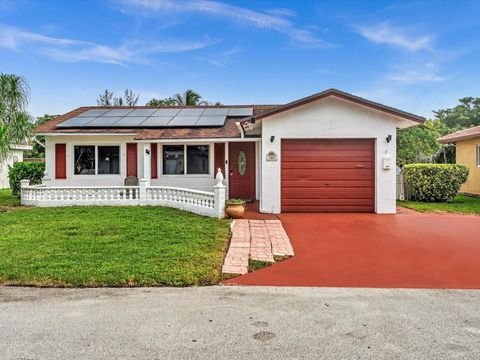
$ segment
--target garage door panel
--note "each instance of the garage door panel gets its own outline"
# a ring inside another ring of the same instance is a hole
[[[341,143],[337,142],[337,140],[331,141],[329,140],[320,140],[316,139],[312,140],[305,140],[288,140],[288,143],[282,144],[282,149],[286,150],[303,151],[311,151],[313,146],[317,150],[333,151],[346,150],[371,150],[371,144],[367,142],[359,143],[358,140],[338,140],[343,142]],[[323,143],[319,143],[319,141],[323,141]]]
[[[281,171],[282,211],[289,212],[374,212],[375,189],[374,172],[374,141],[366,139],[343,139],[327,140],[323,139],[293,140],[282,140],[281,151]]]
[[[312,180],[308,181],[299,179],[293,180],[282,180],[282,189],[290,188],[294,187],[295,188],[325,188],[325,186],[329,186],[332,188],[346,188],[369,187],[372,185],[371,180],[344,180],[322,181]]]
[[[295,157],[299,160],[304,157],[317,156],[326,156],[330,155],[347,157],[352,155],[353,151],[355,156],[371,156],[371,150],[360,150],[356,151],[352,150],[336,150],[328,151],[312,149],[310,150],[288,150],[288,156]]]
[[[303,205],[305,206],[299,205],[301,206],[288,206],[282,207],[282,211],[287,212],[311,212],[342,213],[359,213],[364,212],[368,213],[373,211],[371,205],[358,205],[360,206],[350,205],[343,206],[337,205],[327,205],[317,206]]]
[[[364,169],[337,169],[336,171],[332,171],[332,169],[318,169],[314,171],[306,169],[291,169],[288,171],[282,171],[282,180],[293,180],[297,179],[306,180],[322,180],[326,181],[331,180],[369,180],[373,179],[372,169]]]
[[[325,188],[319,189],[313,188],[303,189],[287,188],[283,190],[286,194],[284,195],[286,199],[306,199],[310,198],[339,199],[358,199],[360,198],[364,199],[368,199],[372,197],[373,188],[336,188],[338,189]]]
[[[300,156],[302,157],[284,155],[282,158],[282,165],[289,163],[304,162],[302,163],[311,162],[341,162],[345,161],[354,162],[371,162],[371,155],[365,156],[349,155],[351,156],[340,156],[334,152],[330,154],[310,156]]]
[[[282,164],[282,169],[304,169],[308,170],[313,169],[355,169],[360,168],[370,169],[374,166],[371,162],[363,161],[354,161],[356,162],[348,161],[336,161],[338,162],[330,161],[308,162],[301,161],[296,162],[291,162]]]
[[[290,206],[328,206],[332,204],[332,200],[334,200],[337,206],[347,206],[352,205],[357,206],[361,205],[362,206],[369,206],[370,204],[369,199],[333,199],[327,198],[329,199],[291,199],[285,200],[285,203],[281,205]]]

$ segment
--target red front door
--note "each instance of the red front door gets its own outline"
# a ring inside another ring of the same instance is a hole
[[[253,201],[255,198],[255,142],[231,142],[229,145],[229,198],[239,198]]]
[[[135,143],[127,143],[127,147],[126,174],[128,176],[137,176],[137,144]]]

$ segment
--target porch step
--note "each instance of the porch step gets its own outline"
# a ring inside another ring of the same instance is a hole
[[[247,274],[249,259],[274,263],[274,256],[294,256],[293,248],[280,220],[247,220],[241,219],[233,221],[232,228],[232,236],[227,254],[222,269],[222,273],[229,274]]]

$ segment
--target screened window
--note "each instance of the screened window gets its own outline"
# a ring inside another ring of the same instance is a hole
[[[74,146],[74,175],[95,175],[95,146]]]
[[[209,145],[187,145],[187,174],[209,174]]]
[[[163,147],[163,174],[168,175],[177,175],[184,174],[184,145],[168,145]]]
[[[119,146],[98,146],[98,174],[120,174],[120,162],[119,158],[120,148]]]

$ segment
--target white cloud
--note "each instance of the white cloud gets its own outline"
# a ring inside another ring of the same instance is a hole
[[[439,70],[437,65],[430,63],[413,69],[409,69],[401,71],[388,75],[385,79],[392,81],[402,84],[410,84],[426,82],[441,82],[450,79],[450,76],[443,75],[439,73]]]
[[[310,47],[329,47],[333,45],[328,42],[319,38],[316,34],[310,31],[298,28],[287,18],[294,16],[295,13],[286,9],[274,9],[267,12],[255,11],[242,7],[220,2],[207,0],[190,0],[186,1],[166,0],[119,0],[129,9],[133,9],[142,11],[146,14],[151,14],[151,12],[164,13],[200,13],[235,21],[242,24],[265,30],[275,31],[286,35],[299,44]]]
[[[196,59],[200,61],[204,62],[217,67],[221,67],[225,65],[231,59],[233,55],[237,54],[240,50],[237,48],[230,48],[232,49],[225,50],[219,53],[215,54],[211,56],[201,57],[197,57]]]
[[[359,34],[371,41],[380,44],[385,44],[401,48],[412,52],[429,49],[433,40],[433,37],[429,35],[414,35],[408,34],[408,32],[405,28],[393,27],[387,22],[383,22],[372,26],[358,26],[356,29]]]
[[[117,64],[136,63],[142,63],[147,64],[151,62],[150,57],[155,54],[191,51],[204,48],[214,43],[210,39],[188,42],[171,41],[173,42],[154,42],[132,41],[126,42],[117,47],[113,47],[88,41],[63,38],[51,37],[17,28],[6,26],[0,26],[0,46],[12,50],[20,51],[26,47],[32,53],[37,52],[58,61],[65,62],[93,62]]]

